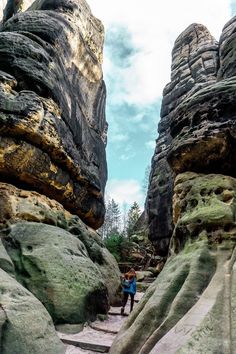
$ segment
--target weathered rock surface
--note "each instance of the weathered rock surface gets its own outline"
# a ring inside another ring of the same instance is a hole
[[[24,184],[28,187],[59,201],[70,211],[78,215],[90,226],[97,228],[102,224],[104,213],[103,193],[106,180],[106,168],[105,149],[107,125],[105,119],[105,88],[102,78],[101,62],[104,33],[100,21],[93,17],[85,1],[35,1],[29,11],[19,13],[4,23],[0,36],[0,109],[1,113],[0,146],[0,176],[13,180],[17,186]]]
[[[83,243],[71,234],[55,226],[43,225],[36,223],[20,223],[11,227],[11,232],[2,238],[7,251],[14,263],[16,270],[16,278],[23,285],[41,301],[56,322],[67,323],[78,323],[85,322],[87,319],[96,317],[96,313],[108,313],[108,298],[107,289],[104,283],[102,275],[98,268],[89,257]]]
[[[159,353],[168,354],[181,353],[179,354],[196,353],[221,353],[234,352],[235,334],[235,322],[231,315],[235,310],[235,291],[234,286],[230,290],[230,284],[234,282],[235,276],[235,261],[236,257],[235,250],[232,254],[232,246],[228,249],[223,247],[218,249],[217,269],[208,286],[196,303],[166,335],[162,337],[160,341],[156,344],[150,352],[150,354]]]
[[[82,222],[78,220],[80,219],[75,217],[62,207],[62,205],[54,200],[47,198],[47,197],[36,192],[19,189],[10,184],[4,183],[0,183],[0,228],[23,221],[36,222],[57,226],[66,229],[70,227],[70,221],[75,220],[82,225]]]
[[[154,242],[160,254],[166,254],[173,229],[172,207],[173,187],[173,182],[176,175],[183,172],[190,171],[201,173],[217,173],[235,176],[234,168],[235,160],[235,113],[235,80],[231,55],[234,47],[234,38],[235,18],[224,27],[219,45],[204,26],[194,24],[187,28],[176,40],[172,55],[172,66],[171,81],[164,90],[158,141],[152,163],[151,180],[147,200],[147,210],[149,218],[150,239]]]
[[[131,354],[135,353],[144,354],[197,353],[201,352],[210,353],[217,351],[224,353],[235,343],[235,323],[230,314],[235,311],[235,289],[231,285],[234,278],[236,260],[235,245],[236,232],[235,228],[236,179],[220,175],[199,175],[191,172],[176,176],[175,185],[175,192],[173,205],[175,229],[171,242],[171,254],[157,280],[150,286],[139,304],[124,325],[113,343],[110,354]]]
[[[1,204],[0,215],[0,226],[5,229],[1,238],[10,240],[6,244],[8,255],[4,249],[0,254],[0,265],[1,263],[1,254],[4,254],[3,262],[14,269],[11,258],[14,262],[16,275],[23,284],[43,302],[53,318],[62,321],[70,319],[69,322],[80,322],[108,310],[108,306],[117,302],[120,296],[119,291],[120,283],[119,279],[120,273],[114,257],[109,253],[99,235],[92,229],[86,226],[77,216],[73,216],[57,202],[35,192],[21,190],[9,184],[0,183],[0,200]],[[94,302],[95,307],[88,310],[84,304],[91,296],[95,289],[99,289],[97,293],[101,307]],[[68,306],[65,310],[63,315],[58,315],[57,311],[63,311],[63,304],[55,300],[61,293]],[[51,299],[47,299],[48,294],[46,290],[42,294],[41,287],[55,288],[52,292],[57,294]],[[24,260],[29,256],[30,260],[25,263],[33,263],[29,270],[25,270]],[[89,286],[87,278],[87,273],[94,279]],[[46,278],[41,279],[39,274],[49,272]],[[74,277],[83,277],[75,284]],[[80,284],[83,292],[77,291],[78,284]],[[36,278],[34,278],[35,270],[39,269]],[[16,249],[12,244],[18,244]],[[29,271],[34,272],[29,277]],[[32,248],[30,252],[27,247]],[[46,285],[47,281],[51,285]]]
[[[174,235],[172,239],[171,249],[178,253],[189,239],[193,241],[200,235],[206,235],[210,243],[220,243],[224,240],[236,240],[236,226],[235,222],[236,218],[236,179],[231,177],[218,174],[214,175],[212,174],[206,175],[187,172],[177,176],[175,182],[173,205],[173,217],[175,225]]]
[[[119,269],[113,256],[108,252],[96,231],[103,223],[105,207],[103,197],[107,176],[106,158],[105,153],[107,125],[105,118],[105,105],[106,91],[101,69],[104,32],[101,22],[93,16],[85,0],[9,0],[2,16],[3,5],[7,3],[1,0],[0,31],[0,276],[0,325],[3,331],[0,336],[0,351],[7,354],[18,353],[60,353],[65,351],[54,331],[52,319],[58,323],[80,323],[95,319],[97,314],[104,314],[108,312],[109,305],[119,300]],[[1,311],[5,299],[10,313]]]
[[[217,353],[233,353],[235,349],[236,336],[234,315],[235,311],[236,295],[234,283],[236,258],[235,248],[236,238],[236,197],[235,150],[236,142],[235,119],[236,91],[235,40],[236,18],[233,18],[224,28],[218,45],[204,26],[194,24],[187,28],[176,40],[172,55],[172,66],[171,81],[164,90],[158,140],[152,163],[151,180],[146,204],[149,219],[150,237],[160,255],[168,255],[167,262],[157,279],[148,289],[143,298],[122,328],[111,348],[111,354],[132,354]]]
[[[65,353],[65,349],[56,333],[51,319],[43,305],[27,290],[17,282],[14,278],[10,277],[7,273],[0,269],[0,345],[1,354],[11,354],[16,353],[27,354],[32,353],[43,354],[47,353],[54,354],[56,353],[61,354]]]
[[[2,240],[0,237],[0,269],[3,270],[9,274],[11,274],[13,277],[15,273],[14,265],[5,248],[2,242]]]
[[[180,320],[183,316],[197,301],[199,296],[208,284],[215,270],[216,262],[215,256],[208,249],[206,242],[200,242],[186,250],[169,260],[155,282],[149,287],[144,296],[127,320],[116,338],[110,350],[110,354],[118,354],[149,353],[158,340]]]

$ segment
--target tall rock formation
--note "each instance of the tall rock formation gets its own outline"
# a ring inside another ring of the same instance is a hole
[[[192,24],[176,39],[172,53],[171,82],[164,88],[161,112],[161,120],[158,128],[159,136],[152,162],[151,173],[146,205],[149,227],[149,238],[156,247],[157,251],[160,255],[166,255],[168,250],[169,243],[173,230],[172,208],[173,186],[174,177],[177,172],[170,163],[170,155],[173,155],[173,151],[179,143],[190,145],[185,141],[185,137],[181,140],[184,133],[190,134],[191,128],[196,135],[196,129],[192,127],[192,123],[180,117],[178,112],[181,106],[199,90],[212,84],[216,81],[218,65],[218,44],[205,27],[198,24]]]
[[[92,15],[90,9],[84,0],[9,0],[4,11],[0,34],[0,254],[0,326],[2,330],[0,338],[0,353],[8,354],[18,351],[22,353],[45,353],[47,347],[54,353],[59,353],[64,351],[54,331],[50,317],[57,323],[79,323],[96,318],[96,314],[108,312],[109,304],[116,301],[119,284],[119,270],[114,258],[109,254],[96,230],[102,225],[105,211],[103,197],[107,176],[106,158],[105,153],[107,124],[105,118],[105,107],[106,91],[102,76],[102,56],[104,32],[101,22]],[[26,329],[24,322],[17,319],[17,302],[28,324]],[[16,337],[14,333],[19,337],[15,341],[9,342],[10,336]],[[25,344],[19,342],[27,337],[32,338]],[[45,338],[45,347],[40,344],[41,338]],[[30,334],[35,330],[39,340]],[[37,325],[31,326],[30,321],[36,321]],[[39,306],[39,300],[45,307]],[[47,326],[42,327],[46,320]]]
[[[236,346],[236,271],[236,174],[235,170],[236,142],[236,66],[235,62],[236,44],[236,16],[224,28],[219,43],[214,40],[206,28],[201,25],[194,24],[187,28],[176,40],[173,51],[171,83],[166,86],[164,93],[158,139],[152,166],[151,180],[147,202],[149,215],[150,237],[156,244],[159,254],[167,254],[169,241],[170,245],[167,262],[157,279],[149,288],[140,302],[126,322],[113,343],[110,353],[115,354],[137,353],[142,354],[165,354],[234,353]]]
[[[0,149],[2,157],[0,167],[1,175],[14,180],[14,184],[19,185],[23,184],[62,203],[66,209],[79,216],[85,223],[94,228],[100,227],[103,221],[104,213],[103,193],[107,177],[105,152],[106,126],[104,105],[105,101],[105,89],[101,70],[103,35],[103,28],[100,22],[93,17],[85,1],[36,1],[28,11],[16,15],[5,23],[0,34],[0,46],[1,92],[0,96],[1,108],[1,140]]]

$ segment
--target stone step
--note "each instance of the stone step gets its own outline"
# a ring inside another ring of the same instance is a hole
[[[58,334],[61,340],[66,344],[81,348],[84,350],[92,351],[100,353],[104,353],[108,352],[116,335],[117,334],[103,332],[96,330],[88,326],[89,327],[85,327],[83,331],[79,333],[75,334],[65,334],[58,332]]]
[[[156,279],[156,277],[145,277],[144,282],[147,283],[153,283]]]
[[[66,354],[88,354],[105,353],[109,352],[109,350],[115,337],[119,331],[125,320],[127,318],[130,307],[130,300],[128,300],[126,308],[126,313],[121,317],[121,307],[111,307],[106,320],[102,321],[98,320],[92,323],[88,326],[84,327],[82,331],[80,327],[78,327],[79,332],[75,333],[74,331],[77,327],[77,325],[73,325],[61,326],[58,327],[58,334],[62,341],[67,345]],[[144,294],[138,291],[135,296],[135,302],[138,303]],[[64,330],[67,332],[66,334]]]
[[[66,348],[66,353],[64,354],[100,354],[100,352],[96,352],[92,350],[86,350],[79,347],[76,347],[72,345],[67,345]]]
[[[117,334],[122,326],[125,319],[119,314],[119,316],[117,316],[109,315],[107,320],[103,321],[96,321],[90,324],[90,327],[96,330],[101,332],[100,335],[102,335],[104,331],[104,333],[108,333]]]
[[[111,345],[102,345],[93,343],[89,343],[81,341],[66,339],[67,338],[63,339],[62,338],[62,342],[69,345],[76,347],[78,347],[86,351],[89,351],[101,353],[108,353],[110,349]]]
[[[116,309],[118,310],[112,310],[108,312],[109,315],[116,316],[121,316],[121,310],[119,309],[120,310]],[[130,315],[128,313],[124,313],[122,316],[122,317]]]

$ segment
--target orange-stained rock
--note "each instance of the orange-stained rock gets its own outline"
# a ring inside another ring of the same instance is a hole
[[[105,150],[107,124],[105,118],[105,87],[102,77],[102,56],[104,33],[102,23],[92,15],[89,7],[84,0],[76,1],[34,1],[29,11],[19,12],[13,17],[4,22],[0,34],[0,181],[6,178],[19,187],[26,187],[57,200],[67,209],[78,216],[87,224],[96,229],[102,225],[105,211],[103,197],[107,174]],[[16,5],[21,7],[31,3],[23,0]],[[9,0],[8,7],[15,1]]]

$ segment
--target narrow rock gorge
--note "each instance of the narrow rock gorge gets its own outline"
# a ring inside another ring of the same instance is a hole
[[[105,151],[107,127],[105,116],[106,91],[101,69],[104,35],[103,24],[93,16],[85,0],[27,0],[18,1],[1,2],[0,61],[0,284],[0,350],[1,354],[26,353],[64,353],[65,349],[56,334],[53,323],[81,323],[95,319],[97,314],[106,314],[110,305],[118,300],[119,271],[116,261],[106,248],[96,231],[103,223],[105,210],[104,203],[104,190],[107,178],[106,156]]]
[[[192,24],[179,36],[175,42],[172,54],[171,81],[164,89],[161,113],[161,120],[158,127],[159,135],[153,159],[148,194],[146,202],[149,227],[149,235],[159,255],[168,257],[166,264],[155,282],[151,285],[142,299],[122,328],[111,348],[110,354],[122,354],[221,353],[234,353],[236,345],[236,294],[235,279],[236,255],[235,251],[236,231],[236,183],[235,160],[236,132],[235,128],[236,82],[236,66],[235,62],[236,42],[236,16],[225,25],[218,44],[204,25]]]

